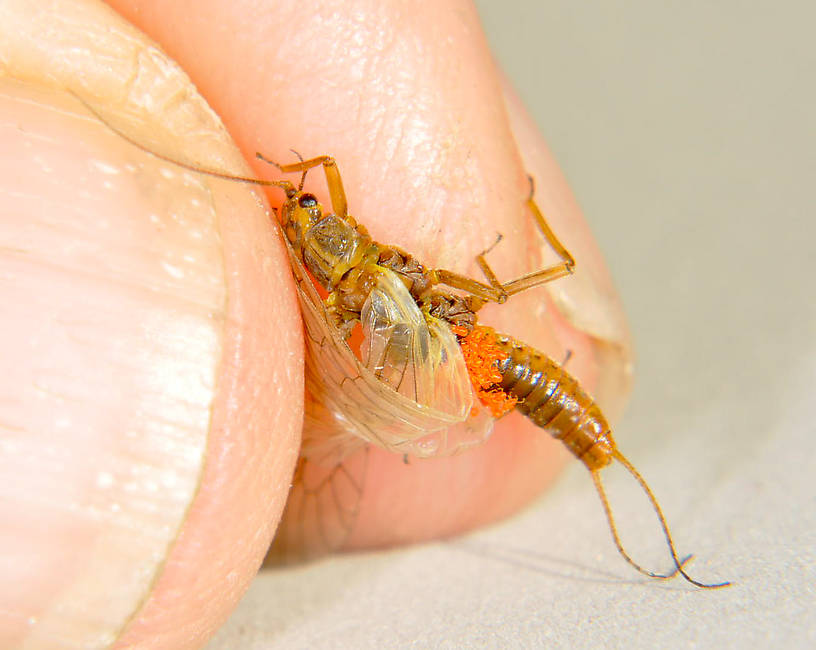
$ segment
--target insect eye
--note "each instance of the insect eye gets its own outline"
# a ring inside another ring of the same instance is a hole
[[[303,208],[312,208],[317,206],[317,200],[315,196],[309,193],[305,193],[300,196],[298,202],[299,206]]]

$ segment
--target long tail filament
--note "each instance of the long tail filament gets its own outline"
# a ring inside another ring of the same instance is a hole
[[[721,588],[730,585],[729,581],[710,584],[702,583],[690,577],[682,567],[691,559],[690,555],[681,560],[678,555],[664,515],[651,489],[640,474],[625,456],[624,457],[616,448],[613,452],[614,458],[625,467],[628,472],[633,476],[647,495],[658,518],[676,568],[671,574],[661,574],[649,571],[645,569],[635,562],[625,550],[619,537],[608,499],[599,474],[599,470],[590,471],[592,478],[602,503],[616,547],[623,558],[639,572],[653,578],[666,579],[674,577],[679,573],[690,583],[702,588]]]

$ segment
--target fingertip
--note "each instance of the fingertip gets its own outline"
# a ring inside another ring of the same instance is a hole
[[[121,110],[121,125],[138,116],[138,128],[167,129],[163,103],[150,94],[158,88],[182,98],[174,123],[189,139],[204,136],[208,147],[224,160],[236,160],[205,106],[169,61],[139,76],[126,67],[140,58],[123,56],[131,49],[144,52],[150,45],[103,7],[88,4],[47,13],[10,11],[1,29],[52,34],[41,22],[59,20],[66,29],[34,46],[15,38],[2,39],[3,84],[0,99],[4,137],[2,185],[4,247],[0,253],[4,315],[3,358],[9,371],[3,387],[0,508],[3,520],[16,523],[0,532],[4,574],[0,591],[0,646],[34,645],[58,638],[78,646],[120,644],[129,647],[179,648],[200,645],[226,617],[259,567],[285,500],[299,444],[302,402],[302,347],[298,314],[285,255],[259,199],[244,187],[208,180],[160,162],[118,137],[62,88],[70,88],[89,99],[114,97],[105,110]],[[136,77],[147,86],[135,95],[147,104],[128,106],[128,84]],[[85,64],[96,56],[111,63],[96,77]],[[163,153],[189,155],[183,135]],[[93,33],[106,33],[110,40],[94,42]],[[67,46],[78,56],[62,58]]]

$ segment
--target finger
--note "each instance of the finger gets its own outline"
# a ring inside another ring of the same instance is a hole
[[[52,647],[56,642],[77,647],[102,647],[112,642],[148,602],[136,627],[158,647],[199,646],[226,616],[259,566],[283,504],[296,451],[302,394],[299,327],[281,250],[255,197],[233,184],[208,184],[144,155],[100,124],[65,88],[92,98],[109,98],[103,105],[126,123],[138,114],[142,127],[161,133],[168,120],[166,97],[175,98],[174,126],[207,140],[209,149],[225,159],[235,156],[182,75],[108,8],[91,2],[42,6],[14,1],[0,8],[0,126],[3,130],[0,182],[2,336],[3,398],[0,408],[0,549],[3,558],[0,594],[0,647]],[[186,152],[184,136],[168,145]]]
[[[513,278],[533,269],[529,240],[534,230],[523,208],[529,186],[502,98],[502,87],[471,5],[462,1],[406,6],[399,2],[313,3],[225,3],[212,1],[205,3],[116,2],[112,3],[162,43],[184,66],[225,121],[247,156],[259,150],[276,160],[291,160],[290,147],[307,156],[331,153],[339,162],[353,215],[380,241],[397,243],[426,262],[461,272],[477,273],[472,259],[494,241],[498,230],[505,237],[489,258],[500,278]],[[487,445],[457,457],[404,464],[400,458],[373,450],[359,520],[349,542],[351,546],[384,545],[447,535],[506,515],[523,505],[547,484],[564,458],[547,437],[514,415],[501,422]],[[560,357],[567,346],[576,353],[570,368],[580,376],[597,377],[592,336],[578,330],[538,293],[530,292],[484,314],[486,320]],[[563,226],[559,233],[569,247],[579,247],[588,234],[578,226],[575,204],[561,206]],[[539,188],[553,181],[553,165],[534,170]],[[317,174],[306,181],[326,200]],[[224,33],[241,35],[221,48]],[[191,20],[192,16],[208,15],[207,21]],[[184,39],[176,38],[184,24]]]

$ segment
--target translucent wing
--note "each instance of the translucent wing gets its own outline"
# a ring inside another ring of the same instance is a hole
[[[307,400],[302,455],[326,465],[335,464],[346,455],[369,442],[396,453],[423,457],[456,452],[462,448],[481,443],[493,427],[491,418],[471,418],[473,402],[471,385],[457,340],[444,323],[426,320],[400,279],[391,270],[381,269],[377,285],[367,300],[361,315],[365,341],[361,348],[362,360],[357,357],[330,321],[323,302],[295,253],[290,250],[290,257],[299,293],[306,331],[306,374]]]
[[[368,445],[359,453],[348,456],[333,466],[325,466],[301,456],[296,467],[293,482],[282,521],[269,552],[268,561],[273,564],[328,554],[341,548],[353,530],[356,521],[365,481],[368,461]]]
[[[306,335],[306,408],[301,454],[283,521],[269,555],[276,560],[322,554],[340,548],[353,530],[365,481],[368,443],[397,453],[424,457],[454,452],[482,442],[492,430],[493,420],[484,408],[477,417],[472,416],[473,392],[459,344],[445,323],[426,320],[397,274],[383,268],[377,284],[365,304],[361,317],[364,338],[359,359],[331,322],[321,298],[299,259],[290,247],[290,259],[299,294]]]

